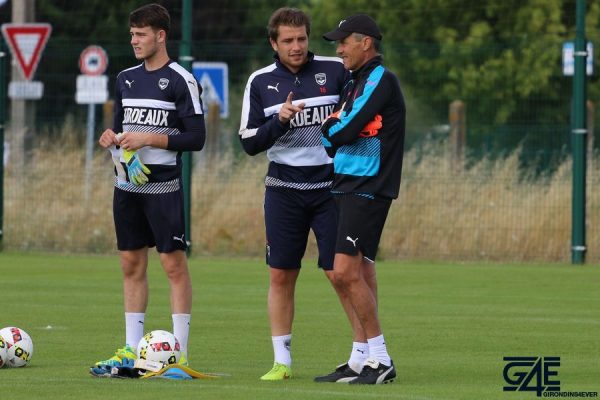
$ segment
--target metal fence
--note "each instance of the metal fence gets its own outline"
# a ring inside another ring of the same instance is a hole
[[[393,205],[381,245],[381,258],[392,258],[517,261],[522,260],[568,261],[570,256],[571,214],[571,171],[569,126],[570,88],[567,78],[561,87],[564,93],[552,99],[533,98],[526,104],[519,121],[503,124],[492,123],[478,107],[482,100],[475,96],[460,98],[466,106],[464,128],[465,143],[458,158],[449,120],[449,103],[427,104],[411,95],[419,88],[411,85],[411,77],[397,71],[405,91],[408,108],[407,146],[400,197]],[[16,169],[13,160],[17,151],[10,143],[19,132],[9,122],[6,137],[9,153],[5,160],[4,215],[3,248],[46,251],[108,253],[116,251],[112,217],[112,169],[108,154],[96,146],[92,168],[91,194],[85,195],[85,134],[87,107],[75,104],[75,86],[80,52],[91,43],[57,40],[49,41],[36,76],[45,86],[44,98],[35,102],[34,118],[28,119],[26,145],[22,167]],[[231,45],[215,42],[198,42],[193,45],[195,60],[227,62],[229,66],[230,116],[224,120],[209,120],[210,139],[206,148],[194,157],[192,192],[192,252],[197,255],[260,256],[264,255],[263,182],[267,161],[264,155],[250,157],[243,154],[237,138],[242,93],[248,76],[254,70],[271,62],[271,53],[266,44],[260,47]],[[588,261],[600,263],[600,194],[596,189],[600,180],[599,156],[591,146],[588,173]],[[111,90],[118,72],[136,63],[128,45],[103,43],[110,59],[107,73]],[[96,110],[96,138],[111,119],[110,108],[98,106]],[[420,44],[388,45],[386,51],[401,59],[403,53]],[[563,118],[543,113],[551,101],[553,109],[564,110]],[[177,56],[178,42],[170,44],[170,55]],[[311,238],[308,253],[314,255],[316,246]],[[443,85],[447,76],[431,77]],[[589,117],[596,127],[599,112]],[[589,99],[599,105],[600,99]]]

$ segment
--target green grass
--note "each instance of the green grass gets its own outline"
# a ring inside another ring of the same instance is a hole
[[[503,393],[503,356],[561,356],[558,378],[563,391],[600,391],[600,310],[600,266],[465,264],[382,262],[378,265],[380,315],[389,349],[400,374],[394,384],[377,387],[352,387],[344,385],[312,383],[312,377],[328,371],[348,358],[351,342],[350,329],[332,289],[308,259],[298,282],[293,347],[295,380],[267,383],[257,379],[272,366],[272,353],[266,308],[268,272],[262,261],[194,258],[190,261],[195,292],[190,345],[191,366],[201,371],[226,373],[230,375],[213,381],[187,381],[94,379],[87,373],[89,364],[109,356],[124,340],[121,280],[117,257],[97,256],[71,256],[1,253],[0,258],[1,294],[0,327],[16,325],[30,332],[36,346],[31,364],[24,369],[0,369],[0,398],[21,399],[137,399],[144,398],[261,399],[504,399],[536,399],[535,393]],[[146,329],[171,329],[167,283],[156,256],[152,256],[150,270],[150,297]]]

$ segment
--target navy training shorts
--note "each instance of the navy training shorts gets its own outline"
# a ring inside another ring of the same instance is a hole
[[[265,201],[264,206],[267,244],[266,249],[266,263],[273,268],[284,269],[294,269],[301,268],[301,262],[306,249],[310,229],[312,229],[315,235],[319,253],[318,266],[324,270],[332,270],[335,253],[335,243],[337,219],[335,203],[329,189],[319,190],[302,190],[274,188],[267,188],[265,192]]]
[[[113,199],[113,211],[118,249],[122,251],[140,249],[144,247],[156,247],[159,253],[168,253],[178,250],[185,250],[187,246],[185,235],[185,221],[183,205],[183,192],[181,188],[175,192],[155,194],[134,193],[115,188]]]

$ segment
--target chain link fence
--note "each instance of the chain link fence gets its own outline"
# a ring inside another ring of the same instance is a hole
[[[407,142],[400,197],[393,204],[381,244],[381,258],[523,261],[527,260],[568,262],[570,258],[571,217],[571,165],[569,124],[570,80],[566,77],[561,84],[562,93],[554,98],[531,98],[524,107],[517,122],[503,124],[490,121],[480,106],[483,101],[476,96],[460,98],[464,106],[461,132],[456,133],[449,112],[450,102],[428,104],[414,96],[417,88],[399,67],[397,72],[405,92],[407,104]],[[116,252],[112,212],[112,164],[107,152],[95,145],[93,163],[86,166],[85,143],[87,106],[75,104],[75,86],[80,52],[91,43],[57,40],[49,41],[35,79],[45,83],[44,97],[33,104],[25,127],[6,126],[3,247],[7,250],[107,253]],[[256,69],[271,62],[271,53],[266,43],[260,46],[241,46],[215,42],[194,42],[193,53],[197,61],[226,61],[229,67],[229,118],[223,120],[207,119],[210,138],[203,152],[193,155],[192,201],[192,251],[194,255],[227,256],[260,256],[264,255],[263,183],[268,161],[264,155],[249,157],[243,153],[237,137],[242,94],[248,75]],[[596,189],[600,180],[600,158],[591,140],[588,163],[587,220],[588,262],[600,262],[600,192]],[[127,44],[102,44],[110,58],[108,72],[110,94],[118,72],[136,63]],[[111,122],[110,106],[96,106],[96,138]],[[398,60],[407,52],[419,49],[420,44],[404,43],[396,46],[388,44],[386,52]],[[26,135],[24,150],[10,146],[16,135]],[[449,77],[442,75],[428,77],[442,86]],[[177,56],[178,42],[170,43],[170,55]],[[544,109],[562,110],[562,116],[548,115]],[[590,113],[589,123],[597,126],[598,113]],[[312,238],[307,253],[315,255],[315,244]],[[91,182],[86,182],[85,168],[91,168]],[[322,54],[332,55],[332,47],[323,47]],[[23,164],[14,163],[18,156],[23,156]],[[511,99],[498,98],[498,104]],[[600,100],[591,98],[592,106]],[[558,65],[555,74],[562,74]]]

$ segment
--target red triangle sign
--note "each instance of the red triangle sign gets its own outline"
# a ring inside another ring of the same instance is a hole
[[[32,77],[36,70],[43,50],[50,35],[51,29],[51,25],[46,23],[8,23],[2,25],[1,29],[5,40],[9,45],[12,55],[17,61],[21,71],[26,80],[31,80]]]

